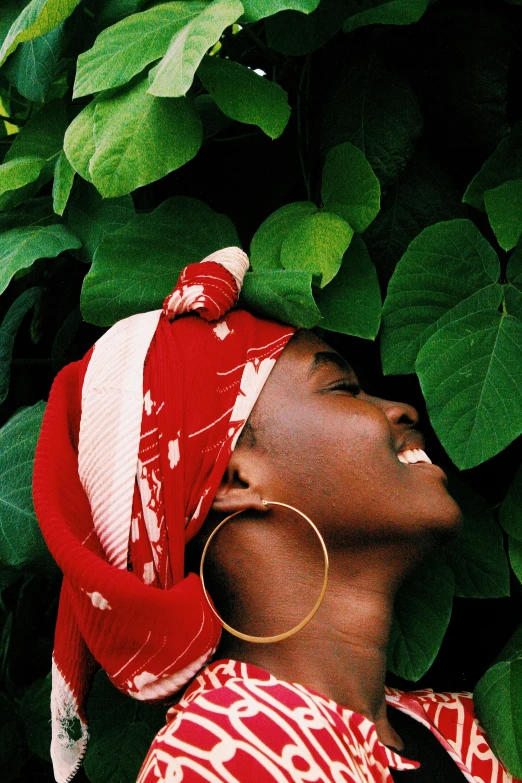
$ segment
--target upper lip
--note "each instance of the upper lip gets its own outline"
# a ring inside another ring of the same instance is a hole
[[[425,442],[424,438],[420,432],[416,431],[411,433],[409,437],[406,438],[401,442],[396,450],[397,455],[398,454],[407,450],[411,450],[418,449],[425,450]]]

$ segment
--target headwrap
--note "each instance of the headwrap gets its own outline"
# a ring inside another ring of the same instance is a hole
[[[111,327],[81,361],[66,366],[54,379],[36,453],[33,486],[35,509],[49,549],[64,574],[57,621],[53,659],[51,708],[53,732],[51,753],[57,782],[64,783],[73,777],[83,759],[88,737],[84,701],[94,667],[100,663],[116,687],[137,699],[152,700],[168,698],[197,674],[214,653],[221,629],[204,596],[199,576],[184,572],[184,545],[198,532],[207,515],[237,440],[270,372],[295,329],[239,310],[227,311],[235,305],[248,260],[239,248],[228,248],[182,270],[177,286],[159,310],[129,317]]]

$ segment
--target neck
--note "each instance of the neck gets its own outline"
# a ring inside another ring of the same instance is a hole
[[[395,594],[405,574],[419,557],[405,547],[387,544],[380,547],[331,553],[328,589],[320,609],[307,626],[295,635],[279,643],[267,644],[248,643],[226,633],[218,654],[254,664],[269,671],[281,680],[298,682],[367,717],[375,723],[381,742],[401,749],[402,742],[387,720],[384,684],[385,680],[388,642],[392,620]],[[319,591],[323,575],[316,558],[299,572],[307,576],[294,581],[281,578],[281,568],[263,566],[263,589],[258,596],[250,590],[243,594],[242,611],[233,613],[241,625],[234,626],[256,635],[271,635],[293,627],[305,616]]]

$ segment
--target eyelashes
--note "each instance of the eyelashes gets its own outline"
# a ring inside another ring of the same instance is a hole
[[[356,396],[361,392],[361,388],[357,382],[353,381],[340,381],[328,389],[331,391],[336,391],[338,390],[345,391],[355,396]]]

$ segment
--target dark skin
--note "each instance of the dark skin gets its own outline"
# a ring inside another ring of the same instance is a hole
[[[318,337],[302,329],[294,336],[277,362],[251,414],[248,429],[234,451],[213,505],[214,517],[202,528],[201,541],[215,528],[215,519],[241,510],[245,512],[222,528],[212,543],[204,568],[211,594],[224,596],[217,607],[232,626],[252,635],[273,635],[293,627],[309,612],[319,594],[325,567],[318,541],[309,526],[295,514],[263,505],[262,500],[275,500],[295,506],[315,521],[326,543],[330,560],[328,589],[320,609],[304,630],[284,641],[267,645],[245,642],[225,632],[218,654],[257,665],[283,680],[300,683],[373,720],[382,743],[401,749],[404,744],[388,721],[384,691],[387,647],[395,593],[407,574],[434,546],[455,534],[461,522],[460,510],[447,492],[444,471],[428,464],[403,464],[396,455],[406,449],[424,448],[423,437],[416,428],[419,416],[413,407],[367,395],[361,390],[353,370]]]

